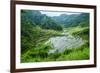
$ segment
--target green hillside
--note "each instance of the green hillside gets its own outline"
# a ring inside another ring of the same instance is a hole
[[[73,14],[69,15],[65,14],[62,14],[58,16],[54,16],[52,17],[45,15],[47,14],[42,14],[41,11],[35,10],[21,10],[21,62],[36,62],[53,61],[78,60],[85,60],[89,59],[89,14],[87,13]],[[57,46],[55,48],[55,44],[59,46]],[[58,42],[61,41],[60,43]],[[74,45],[77,44],[79,45]],[[66,47],[63,47],[64,46]]]
[[[69,27],[80,26],[88,26],[89,24],[89,14],[87,13],[81,13],[79,14],[75,14],[69,15],[63,14],[59,16],[55,16],[51,19],[53,19],[57,22],[65,26],[65,27]]]

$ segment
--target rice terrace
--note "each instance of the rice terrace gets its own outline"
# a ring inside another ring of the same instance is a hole
[[[75,12],[59,11],[55,11],[31,10],[23,10],[22,8],[21,13],[21,61],[22,63],[35,62],[42,62],[59,61],[63,61],[80,60],[88,60],[90,57],[90,50],[89,43],[90,45],[89,38],[89,13]]]

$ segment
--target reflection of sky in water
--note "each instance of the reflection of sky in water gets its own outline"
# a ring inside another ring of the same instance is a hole
[[[49,53],[55,53],[57,51],[58,52],[62,52],[66,49],[76,48],[84,44],[86,41],[82,40],[82,38],[78,37],[74,37],[69,35],[67,36],[62,36],[52,37],[47,41],[51,42],[52,46],[54,49],[50,50],[49,49]]]
[[[58,16],[62,14],[70,15],[75,14],[81,14],[77,12],[62,12],[50,11],[39,11],[43,14],[46,14],[48,16],[52,16],[50,17],[54,16]]]

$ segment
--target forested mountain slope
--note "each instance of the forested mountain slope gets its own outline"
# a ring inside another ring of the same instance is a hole
[[[59,16],[55,16],[51,19],[53,19],[57,22],[61,24],[66,27],[80,26],[88,26],[89,24],[89,14],[87,13],[82,13],[78,14],[74,14],[70,15],[63,14]]]

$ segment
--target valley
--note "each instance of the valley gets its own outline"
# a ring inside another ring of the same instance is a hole
[[[51,17],[46,15],[47,14],[42,14],[42,12],[41,11],[29,10],[22,10],[21,13],[21,61],[22,63],[31,62],[41,62],[56,61],[60,61],[77,60],[85,60],[89,59],[89,14],[87,13],[72,14],[72,15],[63,14],[58,16]]]

